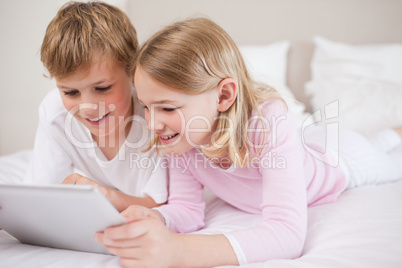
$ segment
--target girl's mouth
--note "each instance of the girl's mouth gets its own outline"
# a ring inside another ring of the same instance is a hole
[[[160,141],[164,144],[170,143],[173,139],[179,135],[179,133],[175,133],[177,134],[170,135],[166,135],[164,136],[160,135],[159,137]]]

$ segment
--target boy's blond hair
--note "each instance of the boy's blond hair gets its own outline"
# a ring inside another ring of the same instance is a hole
[[[217,87],[224,78],[234,78],[238,84],[238,92],[235,102],[227,111],[220,113],[214,138],[213,144],[206,148],[202,148],[203,153],[210,158],[216,158],[227,157],[238,166],[244,166],[250,150],[250,144],[248,139],[247,124],[253,110],[257,111],[261,115],[258,105],[270,98],[280,98],[279,92],[269,86],[256,83],[251,79],[241,55],[234,41],[220,26],[206,18],[193,18],[178,22],[164,28],[155,34],[144,44],[140,50],[134,67],[138,66],[155,80],[163,84],[188,94],[200,94]],[[159,145],[159,139],[154,139],[154,144]]]
[[[92,64],[95,57],[109,57],[122,65],[129,75],[139,46],[138,44],[136,31],[126,14],[119,9],[103,2],[91,2],[87,3],[79,2],[67,2],[58,12],[48,26],[46,32],[41,49],[41,59],[50,76],[51,77],[64,78],[74,74],[78,71],[88,71]]]

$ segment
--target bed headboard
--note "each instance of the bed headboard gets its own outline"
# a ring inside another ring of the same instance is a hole
[[[141,42],[162,26],[177,20],[196,15],[206,16],[221,25],[233,38],[240,45],[268,44],[276,41],[287,40],[291,42],[288,59],[287,80],[288,85],[298,99],[306,104],[309,109],[307,98],[304,93],[303,86],[310,78],[309,64],[313,51],[312,36],[319,35],[337,41],[353,44],[402,42],[402,14],[402,1],[398,0],[258,0],[149,0],[129,0],[127,4],[127,12],[136,28]]]

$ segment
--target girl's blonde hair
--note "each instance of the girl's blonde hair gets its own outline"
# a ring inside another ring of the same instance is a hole
[[[91,66],[95,57],[109,57],[121,64],[126,70],[128,74],[131,74],[132,66],[139,48],[136,31],[126,14],[116,7],[102,2],[67,2],[58,12],[48,26],[46,32],[41,48],[41,60],[49,73],[50,77],[64,78],[76,73],[78,71],[87,71]]]
[[[215,88],[224,78],[231,78],[237,81],[238,87],[236,100],[227,111],[220,113],[217,124],[217,131],[214,135],[214,141],[212,145],[202,148],[203,153],[208,157],[213,158],[227,157],[238,166],[244,166],[249,150],[247,123],[253,110],[260,112],[258,108],[259,104],[270,98],[280,98],[279,93],[269,86],[256,83],[251,79],[241,55],[236,45],[229,35],[219,26],[211,20],[204,18],[193,18],[178,22],[164,28],[155,34],[144,44],[140,50],[134,67],[138,66],[155,80],[163,84],[188,94],[200,94]],[[153,145],[159,145],[159,139],[154,139]]]

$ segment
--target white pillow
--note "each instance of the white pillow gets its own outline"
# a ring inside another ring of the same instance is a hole
[[[305,117],[305,106],[296,100],[293,94],[286,85],[287,59],[288,52],[290,45],[288,41],[280,41],[267,45],[259,46],[255,45],[243,46],[239,46],[239,49],[242,55],[248,70],[253,80],[265,83],[275,88],[280,92],[287,103],[290,111],[295,115],[297,122],[300,126],[302,121]]]
[[[287,56],[290,45],[288,41],[282,41],[267,45],[263,45],[259,46],[255,45],[243,46],[238,46],[241,53],[249,71],[254,79],[261,82],[265,83],[269,85],[275,84],[286,85]]]
[[[311,64],[312,78],[305,86],[306,94],[311,96],[312,110],[318,110],[335,101],[339,101],[339,117],[340,127],[355,130],[363,134],[368,135],[385,128],[402,125],[402,44],[364,45],[354,46],[330,41],[320,37],[314,37],[315,49]]]

